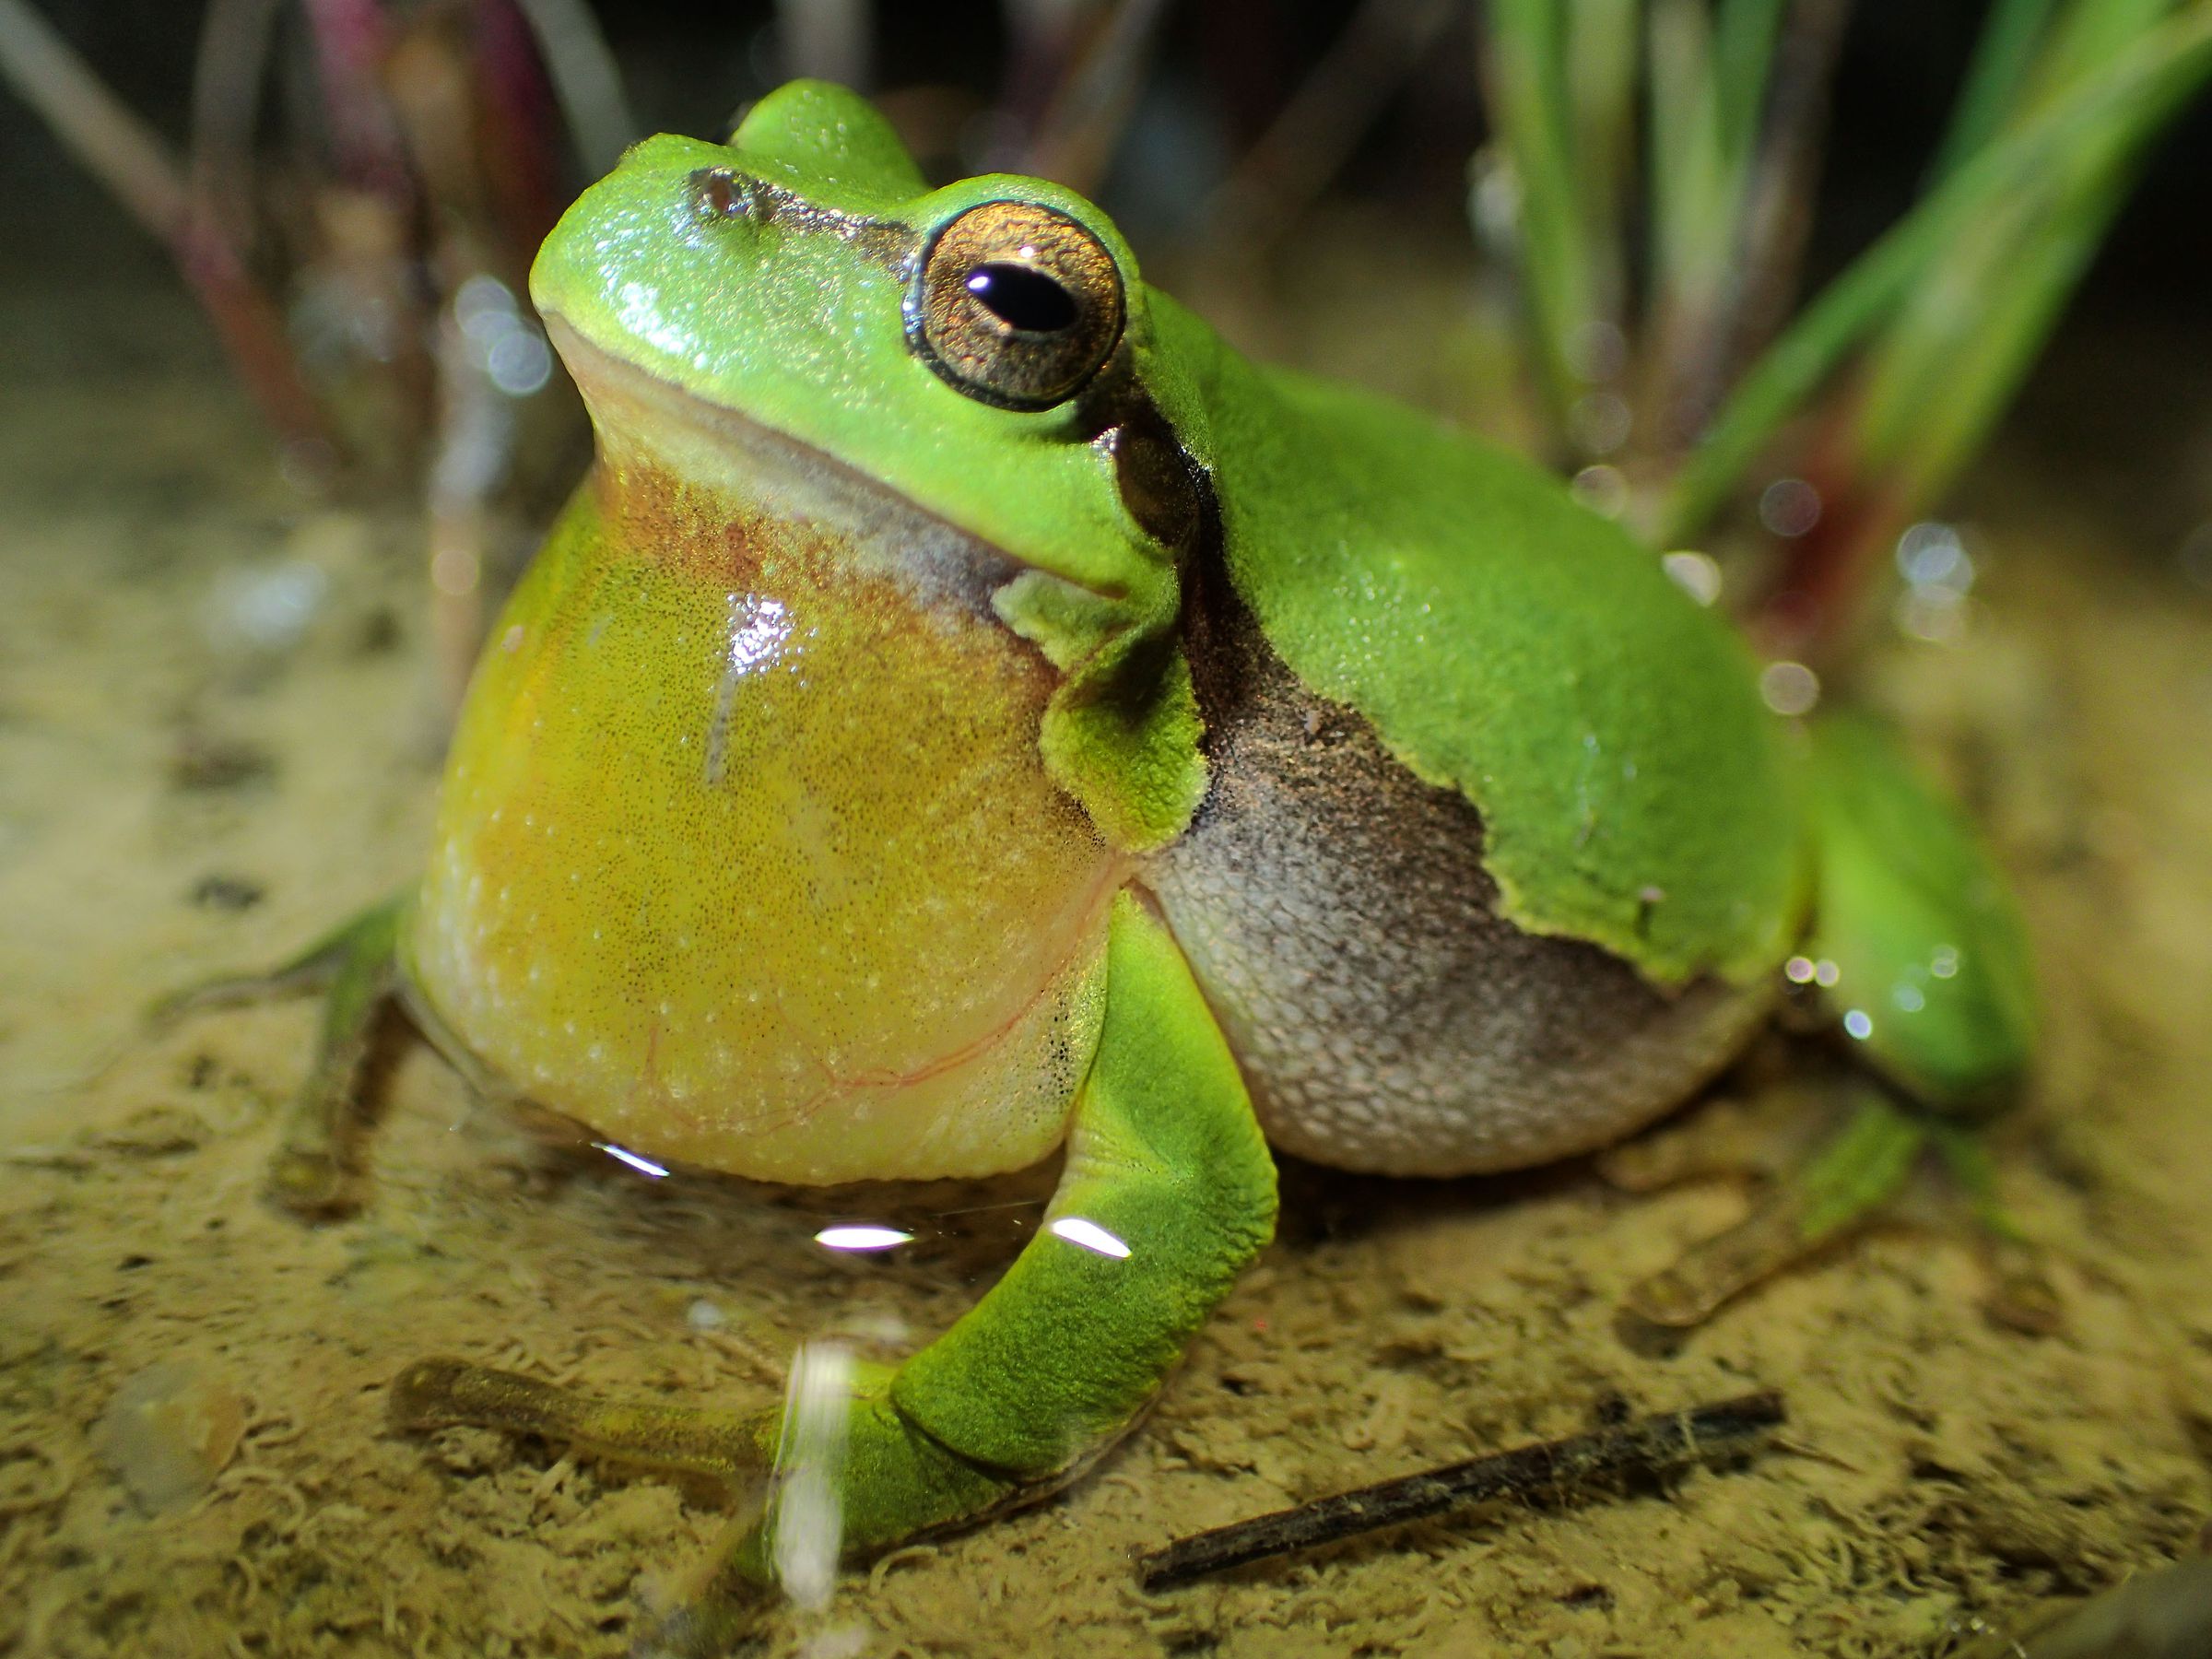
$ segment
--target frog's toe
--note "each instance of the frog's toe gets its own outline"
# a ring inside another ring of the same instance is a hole
[[[412,1432],[464,1424],[560,1441],[611,1456],[664,1469],[704,1475],[734,1483],[767,1473],[757,1417],[647,1403],[606,1400],[565,1389],[528,1376],[441,1357],[416,1361],[393,1381],[387,1400],[393,1425]]]
[[[2051,1335],[2065,1324],[2063,1305],[2050,1277],[2044,1247],[2018,1222],[1998,1194],[1994,1169],[1981,1134],[1971,1127],[1939,1123],[1931,1131],[1932,1140],[1949,1174],[1970,1202],[1979,1232],[1989,1284],[1983,1299],[1983,1311],[1994,1323],[2024,1335]]]
[[[1799,1209],[1786,1192],[1769,1195],[1742,1221],[1721,1233],[1689,1246],[1671,1265],[1632,1285],[1625,1299],[1628,1312],[1647,1324],[1671,1330],[1686,1330],[1701,1324],[1727,1302],[1809,1253],[1813,1246],[1805,1237]]]
[[[319,1222],[343,1218],[362,1207],[360,1177],[332,1147],[285,1145],[272,1157],[265,1187],[268,1199],[283,1210],[301,1219]]]
[[[1781,1178],[1741,1223],[1688,1249],[1675,1264],[1632,1286],[1626,1300],[1630,1312],[1653,1325],[1680,1329],[1700,1324],[1726,1302],[1814,1252],[1868,1218],[1902,1187],[1929,1133],[1926,1124],[1877,1091],[1868,1090],[1845,1125],[1798,1168]]]
[[[731,1659],[758,1650],[762,1617],[770,1598],[759,1588],[724,1573],[705,1591],[654,1621],[629,1647],[629,1659]]]
[[[524,1375],[440,1356],[417,1361],[393,1380],[387,1403],[394,1426],[413,1432],[463,1424],[542,1437],[636,1463],[717,1477],[747,1495],[747,1508],[701,1586],[654,1624],[632,1651],[653,1659],[721,1659],[755,1630],[774,1589],[806,1603],[827,1596],[840,1565],[926,1533],[974,1522],[1061,1485],[1066,1470],[1041,1479],[1017,1477],[962,1458],[914,1424],[891,1402],[891,1370],[856,1365],[833,1347],[802,1351],[784,1403],[742,1415],[594,1398]]]
[[[218,976],[179,986],[145,1004],[140,1018],[147,1032],[158,1034],[196,1014],[247,1006],[325,990],[335,973],[335,964],[321,960],[305,959],[268,972]]]
[[[521,1374],[435,1356],[412,1363],[389,1385],[388,1412],[393,1427],[411,1433],[463,1425],[543,1438],[653,1467],[710,1477],[736,1488],[753,1488],[746,1514],[706,1581],[671,1610],[653,1619],[631,1648],[632,1659],[723,1659],[747,1650],[769,1599],[761,1574],[744,1566],[761,1558],[755,1546],[761,1507],[759,1493],[771,1467],[764,1443],[773,1445],[772,1414],[729,1415],[668,1406],[601,1400]]]

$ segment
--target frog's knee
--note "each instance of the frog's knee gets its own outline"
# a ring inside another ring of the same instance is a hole
[[[1979,1115],[2006,1102],[2027,1068],[2035,1041],[2034,993],[2026,927],[1991,853],[1957,808],[1919,775],[1889,732],[1867,717],[1843,713],[1813,726],[1814,824],[1819,872],[1818,916],[1806,950],[1787,966],[1790,979],[1821,995],[1846,1038],[1872,1067],[1945,1115]]]

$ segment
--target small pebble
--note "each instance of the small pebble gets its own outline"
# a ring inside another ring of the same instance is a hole
[[[710,1331],[722,1329],[727,1323],[727,1316],[724,1310],[713,1301],[702,1298],[692,1300],[687,1312],[687,1322],[694,1330]]]
[[[266,890],[258,883],[247,878],[215,872],[204,877],[194,886],[190,897],[193,903],[203,908],[241,912],[263,900]]]
[[[95,1449],[101,1461],[122,1480],[143,1511],[157,1516],[185,1508],[206,1494],[235,1452],[246,1424],[244,1401],[233,1389],[207,1378],[187,1362],[165,1360],[141,1370],[124,1382],[111,1401],[95,1431]]]
[[[253,744],[189,734],[182,737],[168,760],[169,782],[177,789],[192,791],[217,791],[233,788],[268,777],[276,769],[275,759],[267,751]]]

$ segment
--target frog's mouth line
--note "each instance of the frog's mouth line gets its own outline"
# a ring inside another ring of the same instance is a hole
[[[1001,546],[924,507],[908,496],[813,445],[722,405],[712,403],[601,347],[557,313],[545,313],[544,324],[592,414],[602,465],[646,465],[692,483],[723,491],[772,518],[819,525],[848,546],[864,571],[897,579],[920,603],[952,601],[980,618],[995,619],[991,595],[1032,566]]]

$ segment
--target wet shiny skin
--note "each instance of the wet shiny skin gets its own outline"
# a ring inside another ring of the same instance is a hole
[[[1094,1040],[1112,858],[1038,763],[1035,735],[1050,670],[992,618],[863,558],[825,526],[765,519],[730,493],[637,465],[604,470],[511,604],[471,690],[443,799],[429,870],[407,924],[411,975],[432,1023],[502,1080],[630,1148],[758,1178],[800,1182],[994,1172],[1035,1161],[1056,1145]]]

